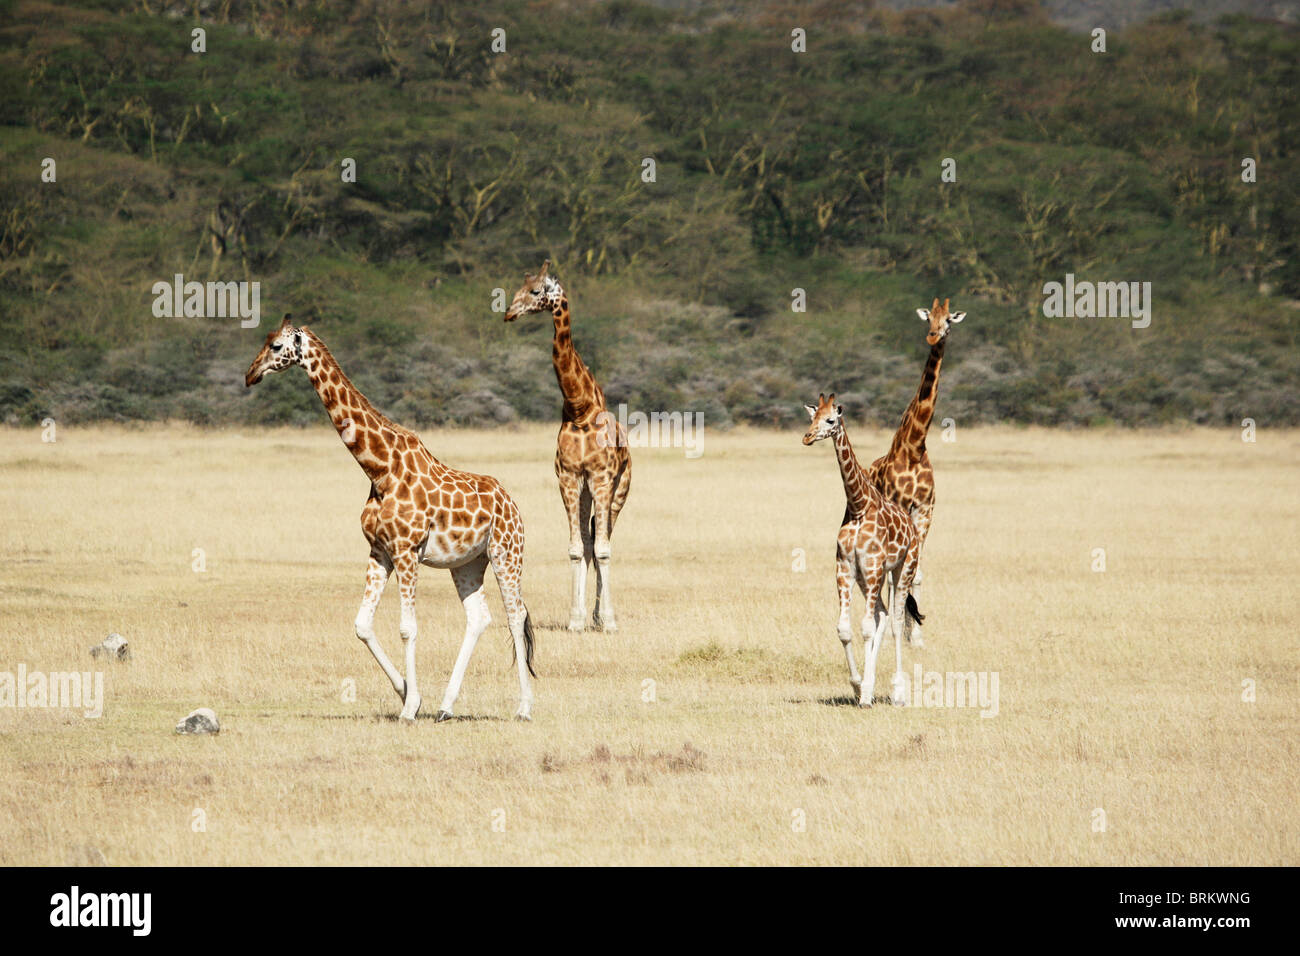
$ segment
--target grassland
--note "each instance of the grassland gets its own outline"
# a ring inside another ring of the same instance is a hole
[[[1085,432],[966,428],[950,443],[933,440],[940,496],[926,559],[927,648],[905,651],[905,669],[999,672],[1000,709],[990,720],[974,709],[853,707],[834,627],[833,539],[843,500],[830,449],[801,447],[795,432],[710,432],[698,461],[671,450],[635,450],[633,493],[613,541],[619,634],[568,634],[564,519],[551,469],[552,428],[424,432],[443,461],[499,476],[519,502],[528,530],[526,596],[540,632],[535,722],[510,722],[515,689],[498,594],[454,723],[429,720],[457,649],[464,619],[446,574],[425,570],[419,594],[420,656],[427,714],[412,727],[394,721],[400,703],[352,631],[366,556],[357,521],[367,483],[325,424],[307,430],[225,431],[178,427],[64,429],[47,445],[36,430],[0,430],[0,669],[104,670],[106,710],[98,720],[62,710],[0,710],[0,864],[211,864],[1052,863],[1087,864],[1294,864],[1299,861],[1295,636],[1300,433],[1265,431],[1250,445],[1232,431]],[[224,727],[216,738],[174,736],[174,721],[201,704],[217,709]],[[129,638],[135,659],[110,666],[92,663],[87,649],[113,629]],[[396,602],[388,595],[377,624],[390,653],[398,652]],[[862,455],[884,446],[885,433],[861,429],[853,436]],[[1093,548],[1106,549],[1106,571],[1093,572]],[[889,664],[882,660],[877,693],[888,693]],[[1242,702],[1245,679],[1255,681],[1257,701]],[[795,548],[806,551],[807,571],[794,572]],[[340,692],[346,678],[356,681],[355,703]]]

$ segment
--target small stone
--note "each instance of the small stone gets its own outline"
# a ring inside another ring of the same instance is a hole
[[[128,662],[131,658],[131,653],[127,641],[119,633],[111,633],[102,643],[91,648],[91,656],[97,659],[101,658]]]
[[[179,734],[214,734],[219,733],[220,729],[216,714],[210,708],[199,708],[190,714],[176,725],[175,731]]]

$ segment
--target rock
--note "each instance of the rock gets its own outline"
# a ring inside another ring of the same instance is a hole
[[[210,708],[199,708],[190,714],[176,725],[175,731],[179,734],[214,734],[219,733],[220,729],[216,714]]]
[[[101,644],[93,646],[90,651],[92,656],[97,659],[106,659],[122,661],[128,661],[132,658],[128,643],[120,634],[111,633]]]

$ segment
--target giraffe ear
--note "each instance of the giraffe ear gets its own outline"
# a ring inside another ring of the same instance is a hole
[[[806,404],[804,406],[809,415],[810,421],[815,420],[816,416],[817,408],[814,406]]]
[[[949,317],[950,322],[957,323],[963,320],[966,315],[965,311],[952,314]]]
[[[917,315],[924,321],[928,323],[930,319],[930,310],[919,308],[916,311]]]

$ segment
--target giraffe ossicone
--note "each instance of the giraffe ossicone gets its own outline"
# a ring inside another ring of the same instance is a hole
[[[608,439],[612,421],[603,391],[573,346],[568,298],[563,286],[550,272],[550,261],[546,260],[537,274],[527,273],[504,317],[508,323],[523,315],[550,311],[554,325],[552,354],[554,370],[563,398],[562,420],[557,438],[555,469],[568,520],[570,536],[568,553],[571,566],[572,584],[569,629],[578,632],[586,627],[586,582],[589,566],[596,565],[597,600],[592,615],[592,625],[610,632],[617,630],[610,585],[611,537],[618,517],[626,501],[630,487],[630,458],[625,427],[618,424],[614,442]]]
[[[295,327],[287,314],[278,328],[270,332],[246,374],[246,387],[255,386],[265,375],[298,365],[305,370],[338,433],[371,483],[370,492],[361,514],[362,531],[370,547],[365,586],[354,633],[371,652],[403,702],[400,718],[413,722],[422,702],[416,674],[416,636],[415,593],[420,564],[449,570],[466,614],[466,630],[436,719],[450,718],[474,647],[491,620],[484,588],[485,571],[491,564],[501,592],[512,637],[520,687],[518,718],[530,720],[533,696],[528,676],[533,673],[534,630],[521,594],[524,527],[515,503],[495,478],[451,469],[434,458],[415,434],[384,417],[349,380],[322,341],[309,327]],[[396,572],[401,600],[400,632],[405,652],[404,675],[387,657],[374,632],[374,615],[387,581]]]

